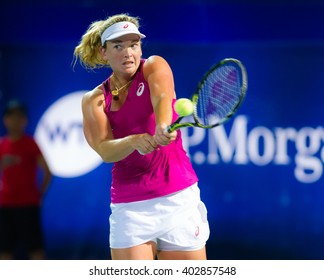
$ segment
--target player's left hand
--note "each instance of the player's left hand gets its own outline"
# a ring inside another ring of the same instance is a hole
[[[156,129],[154,137],[155,140],[158,145],[165,146],[169,144],[176,139],[177,135],[177,131],[174,131],[170,133],[166,130],[167,126],[167,125],[163,123],[164,124],[158,124],[156,127]]]

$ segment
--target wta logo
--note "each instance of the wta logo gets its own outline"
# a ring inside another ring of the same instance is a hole
[[[77,91],[64,96],[51,105],[44,113],[38,122],[34,136],[48,162],[50,168],[55,176],[67,178],[81,176],[91,171],[100,165],[102,162],[101,158],[91,149],[86,141],[83,133],[81,103],[82,97],[86,91]]]

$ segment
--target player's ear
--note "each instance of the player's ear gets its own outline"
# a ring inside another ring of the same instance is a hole
[[[99,53],[103,60],[107,61],[108,64],[108,59],[106,47],[104,46],[100,46],[99,49]]]
[[[140,56],[141,58],[143,53],[142,52],[142,46],[140,49]]]

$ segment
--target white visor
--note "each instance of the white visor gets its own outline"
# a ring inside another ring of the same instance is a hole
[[[101,39],[102,47],[106,41],[112,40],[127,34],[137,34],[140,38],[144,38],[146,37],[144,34],[140,33],[138,29],[135,24],[134,24],[130,22],[125,21],[121,22],[118,22],[114,24],[109,27],[103,32],[101,36]]]

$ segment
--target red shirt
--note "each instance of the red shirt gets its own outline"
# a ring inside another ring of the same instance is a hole
[[[24,206],[39,205],[40,195],[37,185],[37,158],[42,154],[38,146],[32,137],[28,135],[25,135],[15,142],[7,137],[0,138],[0,161],[1,165],[0,172],[0,206],[9,206],[7,207]]]

